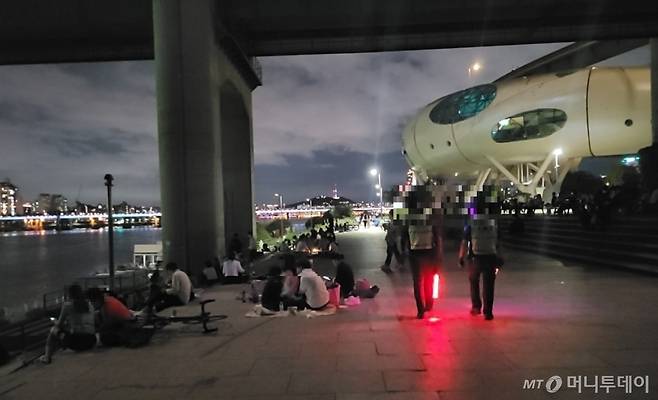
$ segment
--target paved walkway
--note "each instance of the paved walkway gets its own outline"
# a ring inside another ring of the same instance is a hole
[[[244,319],[250,305],[234,300],[241,287],[218,287],[205,293],[217,299],[210,309],[231,316],[220,324],[217,335],[203,336],[195,326],[170,326],[156,335],[151,345],[138,349],[101,349],[83,354],[57,353],[51,365],[32,365],[13,375],[0,377],[0,398],[15,399],[268,399],[352,400],[365,399],[407,400],[412,399],[653,399],[658,398],[658,313],[658,278],[612,270],[587,269],[524,253],[509,253],[506,267],[498,276],[494,322],[470,316],[466,273],[456,268],[455,249],[451,249],[442,278],[442,297],[436,310],[421,321],[416,320],[409,272],[397,272],[388,277],[378,269],[384,254],[383,232],[373,231],[342,234],[338,241],[357,272],[382,288],[378,297],[353,308],[339,310],[338,315],[308,319],[301,317]],[[649,395],[635,387],[631,396],[621,388],[614,388],[609,395],[594,395],[594,388],[567,389],[567,376],[590,376],[617,375],[650,376]],[[563,379],[563,387],[554,395],[542,389],[523,389],[525,379],[546,379],[556,374]]]

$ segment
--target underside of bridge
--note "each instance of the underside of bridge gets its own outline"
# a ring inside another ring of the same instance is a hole
[[[557,42],[585,41],[512,73],[526,74],[540,71],[581,67],[646,43],[648,38],[658,36],[658,3],[639,1],[538,0],[531,3],[515,0],[449,2],[432,0],[347,0],[321,1],[291,0],[62,0],[45,2],[41,0],[5,1],[0,12],[0,64],[16,64],[155,59],[156,67],[159,147],[165,259],[181,262],[188,269],[198,271],[206,259],[225,252],[226,239],[235,232],[244,237],[253,227],[253,145],[251,93],[261,82],[261,74],[254,57],[274,55],[367,52]],[[658,47],[652,44],[654,62]],[[599,40],[616,40],[612,42],[591,42]],[[658,117],[653,106],[654,120]]]

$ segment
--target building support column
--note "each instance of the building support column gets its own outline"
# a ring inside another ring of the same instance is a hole
[[[206,260],[226,254],[225,246],[232,233],[238,233],[244,242],[248,231],[253,229],[253,150],[251,108],[251,92],[260,82],[254,74],[250,60],[241,53],[228,34],[220,29],[213,0],[153,0],[153,6],[159,153],[164,261],[175,261],[184,269],[194,273],[200,272]]]
[[[221,179],[216,179],[214,137],[220,133],[216,131],[212,104],[217,102],[211,70],[216,67],[213,63],[213,43],[212,2],[208,0],[188,2],[177,0],[153,0],[153,6],[159,153],[164,260],[176,262],[185,270],[195,271],[202,267],[199,263],[215,254],[215,236],[220,233],[222,227],[216,226],[215,212],[217,207],[214,194],[221,186]]]
[[[651,62],[650,66],[651,88],[651,110],[652,146],[644,148],[639,151],[640,161],[640,166],[645,187],[649,192],[658,188],[658,38],[653,38],[650,40]]]

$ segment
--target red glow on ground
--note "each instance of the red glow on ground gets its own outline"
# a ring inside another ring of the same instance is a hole
[[[431,317],[427,320],[431,323],[435,323],[440,321],[441,319],[438,317]]]

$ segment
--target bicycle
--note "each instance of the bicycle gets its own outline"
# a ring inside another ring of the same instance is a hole
[[[146,319],[144,325],[153,325],[155,329],[161,329],[170,323],[197,324],[203,324],[203,333],[206,334],[218,331],[218,327],[208,327],[208,323],[223,320],[227,318],[227,315],[217,314],[212,314],[205,310],[205,305],[215,301],[215,299],[207,299],[200,301],[201,311],[198,315],[188,316],[178,316],[174,315],[170,316],[161,316],[154,314],[149,315]]]

